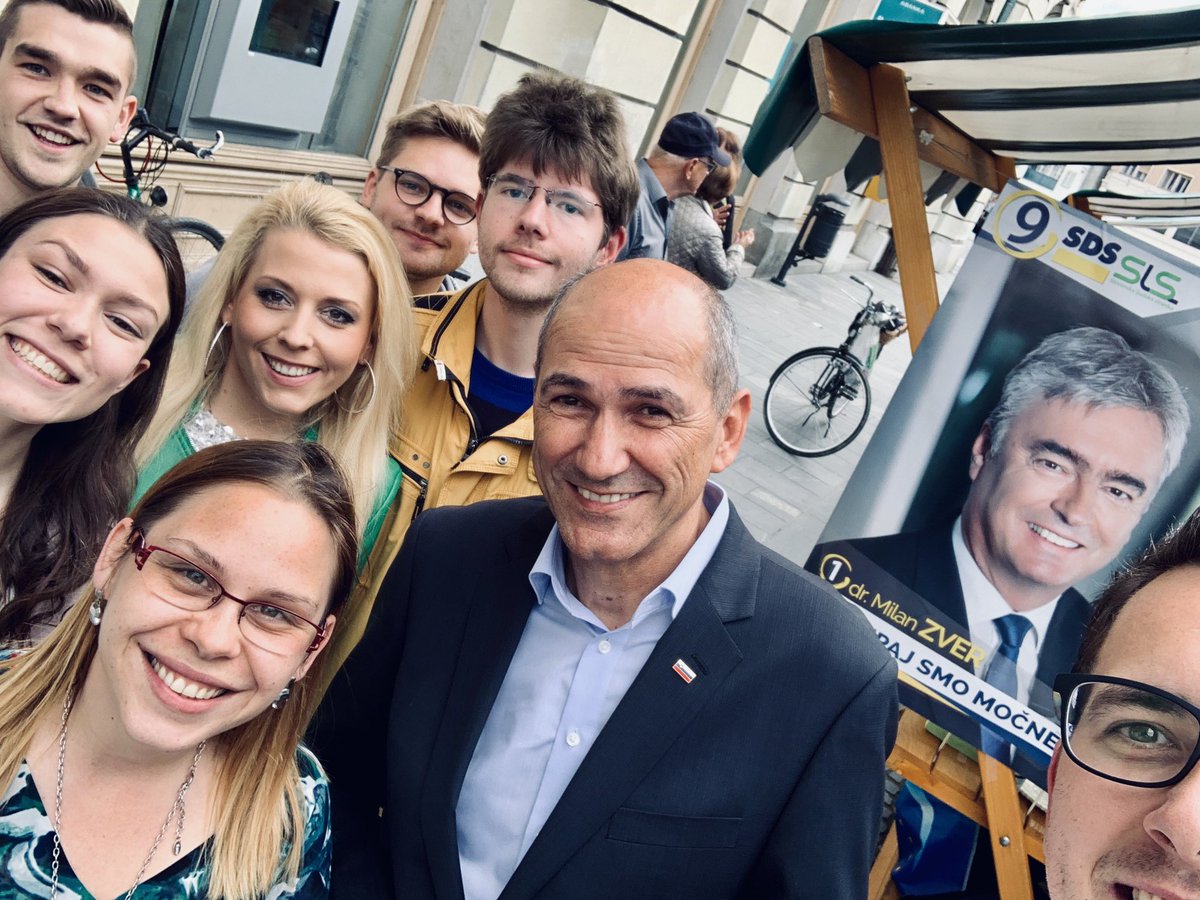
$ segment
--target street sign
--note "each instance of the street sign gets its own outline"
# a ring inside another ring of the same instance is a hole
[[[873,19],[882,20],[930,24],[939,24],[947,10],[937,4],[923,0],[879,0]]]

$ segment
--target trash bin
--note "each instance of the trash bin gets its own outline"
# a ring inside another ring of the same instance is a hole
[[[803,238],[802,249],[805,256],[815,259],[824,259],[828,254],[850,208],[849,198],[841,194],[819,195],[816,201],[806,234]]]
[[[789,269],[801,259],[824,259],[829,253],[853,201],[849,194],[822,194],[817,197],[777,275],[770,280],[781,287],[786,285],[785,277]]]

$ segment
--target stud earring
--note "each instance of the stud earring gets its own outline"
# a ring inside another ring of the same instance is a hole
[[[103,615],[105,599],[101,589],[97,588],[95,591],[95,596],[89,606],[88,615],[89,620],[93,626],[99,626]]]
[[[295,682],[294,677],[284,686],[275,700],[270,705],[273,710],[281,710],[286,704],[291,694],[291,689]]]

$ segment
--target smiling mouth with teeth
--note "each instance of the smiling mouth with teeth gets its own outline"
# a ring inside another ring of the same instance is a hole
[[[162,682],[173,692],[187,698],[202,700],[214,699],[228,692],[224,688],[206,687],[189,680],[169,669],[151,655],[147,654],[153,670]]]
[[[274,372],[287,377],[301,377],[309,375],[318,371],[317,367],[304,366],[288,364],[282,361],[263,353],[263,357],[267,364]]]
[[[42,126],[30,125],[30,129],[38,138],[46,142],[62,146],[72,146],[81,142],[67,135],[41,127]]]
[[[1052,545],[1065,549],[1079,549],[1082,545],[1077,542],[1072,541],[1033,523],[1029,523],[1029,527],[1031,531]]]
[[[1130,900],[1163,900],[1160,896],[1141,889],[1134,888],[1129,891]]]
[[[68,384],[77,380],[30,344],[17,337],[9,336],[9,344],[14,353],[32,368],[54,381],[61,384]]]
[[[604,494],[596,493],[578,486],[578,490],[581,496],[590,501],[608,504],[616,503],[636,496],[636,493],[620,493]]]

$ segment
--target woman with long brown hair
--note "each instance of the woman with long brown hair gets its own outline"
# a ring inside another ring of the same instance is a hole
[[[0,639],[25,638],[52,623],[87,580],[109,525],[125,513],[135,481],[132,452],[157,406],[184,300],[183,269],[171,233],[142,206],[128,199],[94,190],[73,188],[38,196],[0,218],[0,578]]]
[[[306,677],[318,674],[336,613],[354,580],[357,540],[351,492],[329,453],[317,444],[246,440],[201,450],[169,471],[111,531],[95,566],[93,587],[44,641],[9,660],[0,680],[0,849],[0,896],[9,897],[315,898],[327,896],[330,859],[328,789],[318,762],[297,743],[316,702]]]

